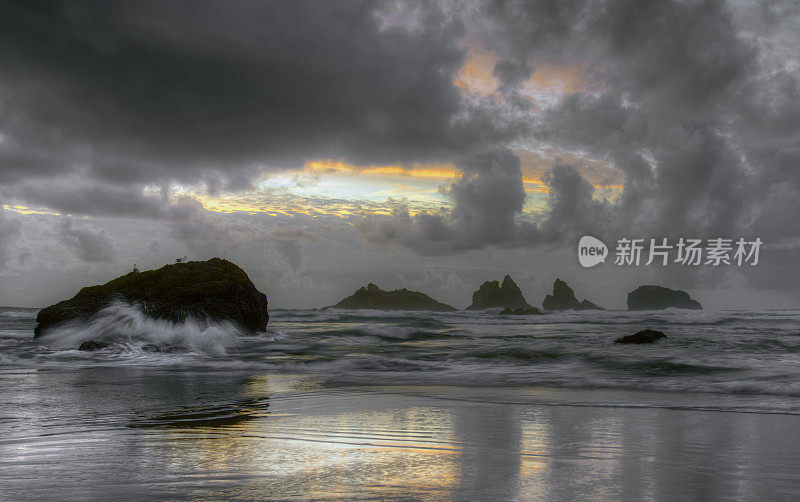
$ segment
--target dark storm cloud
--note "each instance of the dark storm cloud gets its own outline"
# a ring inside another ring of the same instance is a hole
[[[256,166],[290,167],[310,158],[331,157],[362,164],[445,159],[486,144],[508,132],[492,132],[492,114],[463,102],[451,76],[462,64],[464,50],[456,45],[461,25],[432,4],[396,4],[381,2],[155,2],[111,3],[86,1],[64,2],[7,2],[0,6],[0,114],[2,183],[29,177],[72,172],[106,182],[124,184],[179,180],[186,182],[208,181],[215,188],[233,189],[247,187]]]
[[[521,84],[533,73],[533,68],[524,61],[516,61],[505,59],[497,62],[493,70],[493,75],[497,78],[500,83],[500,89],[504,90],[517,88]]]
[[[455,226],[465,234],[472,234],[475,241],[492,242],[501,243],[514,233],[514,218],[522,209],[525,197],[521,176],[520,159],[508,150],[503,149],[477,156],[463,161],[459,164],[462,174],[461,178],[450,186],[449,193],[455,204],[452,216]]]
[[[65,214],[77,214],[91,216],[138,217],[145,218],[163,218],[168,209],[161,197],[143,195],[141,186],[134,189],[95,183],[81,179],[57,179],[46,183],[38,182],[26,182],[10,187],[0,187],[0,193],[7,199],[17,199],[36,206],[43,207]]]
[[[552,23],[541,20],[542,4],[535,2],[501,2],[489,9],[496,21],[495,28],[513,43],[508,53],[533,59],[547,57],[546,52],[561,43],[570,50],[569,57],[587,65],[589,74],[607,89],[603,94],[570,94],[541,118],[535,138],[558,146],[586,151],[610,160],[627,175],[622,203],[602,208],[617,231],[634,230],[673,235],[678,232],[725,233],[742,224],[749,196],[744,160],[731,128],[753,105],[752,77],[758,72],[756,50],[738,33],[727,5],[719,1],[677,2],[658,1],[612,2],[576,1],[561,4]],[[578,211],[560,215],[554,206],[553,220],[596,219],[596,212]],[[571,223],[567,221],[553,221],[555,225]],[[565,193],[553,200],[563,200]]]
[[[57,240],[76,254],[81,260],[92,263],[103,262],[112,263],[116,261],[116,252],[113,241],[105,229],[94,230],[86,226],[75,226],[71,217],[64,217],[54,227]]]

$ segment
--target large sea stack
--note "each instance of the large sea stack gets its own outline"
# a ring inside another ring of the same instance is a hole
[[[552,295],[546,295],[543,304],[543,309],[551,311],[566,310],[602,310],[602,308],[591,302],[585,299],[579,303],[572,289],[563,281],[558,278],[554,283]]]
[[[345,298],[331,308],[352,309],[402,310],[416,311],[420,310],[450,312],[457,310],[453,307],[437,301],[424,293],[402,289],[390,291],[384,291],[371,282],[365,287],[361,287],[352,295]]]
[[[506,275],[501,286],[498,281],[487,281],[482,284],[478,290],[473,293],[472,304],[466,309],[473,310],[480,310],[499,307],[506,309],[532,309],[531,305],[528,304],[519,288],[509,275]]]
[[[653,285],[644,285],[629,293],[627,299],[627,305],[629,310],[659,310],[669,308],[690,309],[697,310],[702,309],[700,303],[692,299],[687,292],[680,290],[673,290],[665,287]]]
[[[88,320],[97,312],[115,302],[124,302],[138,306],[150,317],[178,322],[190,317],[234,321],[244,328],[253,331],[264,331],[269,318],[267,297],[255,287],[247,275],[240,267],[224,259],[214,258],[207,261],[194,261],[167,265],[159,269],[141,272],[132,272],[104,284],[82,288],[74,297],[43,309],[38,314],[34,337],[42,335],[50,327],[66,321],[82,319]]]

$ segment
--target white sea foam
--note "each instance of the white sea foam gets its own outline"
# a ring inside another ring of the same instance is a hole
[[[38,310],[0,310],[0,318],[15,319],[35,319],[38,313]]]

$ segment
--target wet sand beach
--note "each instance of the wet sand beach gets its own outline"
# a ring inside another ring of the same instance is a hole
[[[4,370],[3,375],[2,410],[23,410],[22,416],[4,416],[0,428],[0,490],[6,500],[103,499],[130,500],[328,500],[790,500],[800,496],[800,416],[786,414],[718,411],[672,406],[668,395],[648,400],[648,394],[532,388],[373,387],[324,389],[316,379],[297,375],[251,375],[235,372],[181,372],[83,368],[74,371]]]

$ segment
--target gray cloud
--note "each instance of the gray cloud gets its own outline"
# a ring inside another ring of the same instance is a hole
[[[462,176],[444,191],[453,200],[453,208],[438,213],[422,212],[412,217],[403,205],[396,207],[391,216],[366,218],[360,227],[369,242],[376,244],[398,244],[409,248],[422,255],[451,254],[490,246],[505,247],[533,246],[569,242],[582,235],[603,233],[618,225],[610,212],[613,207],[609,202],[594,199],[594,187],[581,176],[576,166],[557,163],[543,180],[550,187],[549,210],[546,219],[538,224],[520,219],[525,198],[519,158],[506,148],[483,154],[461,163]]]
[[[603,233],[608,230],[608,225],[613,223],[607,212],[609,204],[603,201],[599,201],[594,198],[594,187],[583,178],[575,166],[557,163],[546,177],[545,181],[550,187],[550,212],[547,220],[542,224],[541,229],[546,241],[568,241],[572,243],[582,235],[590,234],[595,235]]]
[[[553,45],[563,43],[573,59],[587,64],[587,73],[606,91],[599,94],[571,94],[541,117],[533,140],[582,151],[607,158],[627,175],[623,197],[619,204],[595,205],[594,210],[563,211],[564,204],[553,205],[549,225],[594,228],[601,219],[605,224],[596,231],[614,235],[633,232],[667,236],[682,234],[716,235],[750,231],[748,227],[764,193],[764,174],[775,169],[775,161],[763,161],[797,141],[798,126],[787,120],[779,130],[763,119],[763,95],[759,95],[754,84],[760,73],[758,49],[742,36],[726,3],[719,1],[683,2],[646,1],[602,3],[577,1],[563,2],[553,23],[541,20],[540,2],[504,2],[489,10],[503,39],[512,43],[508,52],[531,59],[545,58]],[[797,94],[797,79],[787,77],[783,89],[773,89],[770,100]],[[753,136],[767,137],[780,144],[764,153],[764,144],[752,145]],[[586,200],[586,189],[572,193],[572,205]],[[553,198],[555,202],[571,198],[566,191]]]
[[[23,223],[18,217],[12,216],[0,205],[0,270],[4,270],[17,247],[17,245],[21,239]]]
[[[18,257],[18,262],[19,266],[24,267],[30,263],[33,258],[33,254],[29,247],[24,247],[20,249]]]
[[[415,290],[426,291],[442,290],[447,291],[464,291],[468,289],[467,285],[458,274],[451,272],[446,272],[437,270],[429,265],[422,270],[421,277],[415,280],[410,280],[403,274],[398,274],[398,281],[405,287],[410,288]]]
[[[81,260],[92,263],[101,262],[107,262],[112,263],[116,261],[116,252],[113,241],[105,229],[94,230],[86,226],[75,227],[72,217],[63,217],[54,228],[57,240],[75,253]]]
[[[169,208],[169,201],[159,196],[144,195],[142,186],[125,188],[94,182],[90,179],[74,178],[61,178],[45,182],[39,181],[27,181],[11,187],[0,187],[0,192],[7,198],[50,209],[65,214],[76,214],[96,216],[155,218],[164,218]]]
[[[480,248],[489,245],[518,245],[523,239],[534,240],[538,232],[534,227],[517,223],[515,219],[522,210],[525,198],[519,158],[507,149],[496,149],[459,162],[461,177],[445,189],[445,194],[454,201],[452,210],[443,210],[438,213],[422,212],[412,217],[406,207],[400,206],[396,207],[391,217],[366,219],[361,226],[369,242],[380,244],[395,243],[409,247],[421,254],[444,254]]]
[[[303,270],[303,257],[302,250],[303,246],[310,244],[315,243],[319,240],[316,235],[302,228],[294,228],[283,226],[279,226],[269,233],[270,240],[283,259],[295,273]]]

